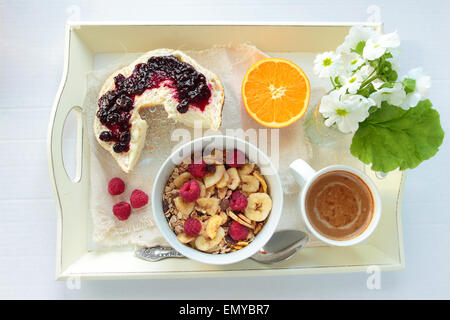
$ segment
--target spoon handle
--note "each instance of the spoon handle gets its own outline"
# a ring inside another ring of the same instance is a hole
[[[158,261],[162,259],[169,258],[177,258],[184,257],[183,255],[178,252],[174,249],[169,247],[155,246],[157,247],[143,248],[139,249],[135,251],[136,256],[147,261]]]

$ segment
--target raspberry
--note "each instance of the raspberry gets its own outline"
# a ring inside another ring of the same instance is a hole
[[[233,240],[239,241],[244,240],[247,238],[248,234],[248,228],[242,225],[236,221],[233,221],[230,226],[228,230],[228,232],[230,236]]]
[[[245,164],[245,154],[242,152],[236,149],[231,152],[227,151],[226,156],[226,164],[230,167],[239,167]]]
[[[204,177],[207,172],[207,165],[202,159],[202,162],[200,163],[193,163],[189,164],[188,169],[188,170],[192,175],[192,176],[196,178],[200,178]]]
[[[130,197],[130,202],[132,207],[135,208],[140,208],[147,204],[149,199],[148,195],[144,192],[141,190],[140,190],[137,189],[133,191]]]
[[[245,195],[241,193],[238,191],[234,191],[231,196],[231,201],[230,199],[229,205],[232,210],[238,211],[242,211],[246,208],[248,201]]]
[[[196,201],[199,197],[201,192],[199,184],[196,180],[191,180],[184,183],[179,192],[180,196],[182,197],[184,201],[188,202],[192,202]]]
[[[127,220],[129,217],[131,213],[131,209],[130,204],[129,204],[126,202],[119,202],[113,206],[113,214],[120,220]]]
[[[185,221],[184,226],[184,231],[186,234],[187,235],[192,237],[198,235],[202,228],[202,225],[199,220],[198,220],[194,218],[189,218]]]
[[[108,185],[108,192],[112,195],[118,195],[124,192],[125,188],[125,184],[123,180],[117,177],[111,179]]]

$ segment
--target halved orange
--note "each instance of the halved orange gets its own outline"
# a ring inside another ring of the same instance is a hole
[[[241,90],[244,106],[246,110],[253,119],[262,125],[273,128],[278,128],[285,127],[299,120],[305,113],[307,109],[310,97],[310,84],[306,75],[302,69],[292,62],[288,60],[279,58],[267,58],[259,61],[249,68],[244,77]]]

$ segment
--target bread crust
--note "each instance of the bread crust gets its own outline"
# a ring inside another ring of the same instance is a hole
[[[157,49],[148,52],[140,57],[130,64],[112,73],[105,81],[99,93],[98,98],[102,96],[107,92],[115,88],[114,79],[119,73],[127,77],[132,73],[136,65],[140,63],[146,63],[152,56],[162,56],[173,55],[179,60],[189,64],[196,70],[204,75],[212,93],[211,100],[205,108],[209,113],[203,114],[204,112],[190,108],[186,114],[180,114],[174,110],[175,99],[173,97],[172,93],[168,93],[168,89],[163,86],[152,90],[147,90],[141,95],[135,97],[135,105],[131,113],[130,122],[132,126],[130,131],[131,135],[130,148],[129,152],[116,153],[113,149],[113,143],[106,142],[99,139],[100,132],[108,129],[99,120],[97,116],[94,117],[94,133],[99,144],[112,155],[122,170],[127,173],[131,171],[137,162],[145,143],[146,132],[148,127],[147,122],[140,117],[139,112],[140,109],[158,105],[163,105],[169,117],[181,122],[188,126],[193,127],[193,121],[197,116],[207,128],[218,130],[221,124],[224,99],[224,91],[223,86],[218,76],[214,73],[198,64],[196,61],[181,51],[169,49]],[[164,93],[158,95],[159,91]]]

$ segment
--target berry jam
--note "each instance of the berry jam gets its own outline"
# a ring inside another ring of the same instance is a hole
[[[129,150],[129,144],[131,136],[130,131],[131,124],[128,122],[131,116],[130,112],[133,108],[134,101],[134,97],[141,94],[148,89],[158,88],[162,82],[176,90],[175,98],[179,103],[177,107],[178,112],[183,113],[187,112],[190,106],[195,107],[203,111],[211,96],[211,92],[204,75],[198,72],[190,65],[180,61],[173,56],[159,56],[150,58],[147,63],[143,63],[136,65],[132,74],[126,79],[121,73],[114,78],[115,85],[115,89],[107,92],[98,100],[98,107],[97,116],[102,124],[109,129],[100,133],[99,139],[106,142],[114,142],[113,150],[117,153],[126,152]]]

